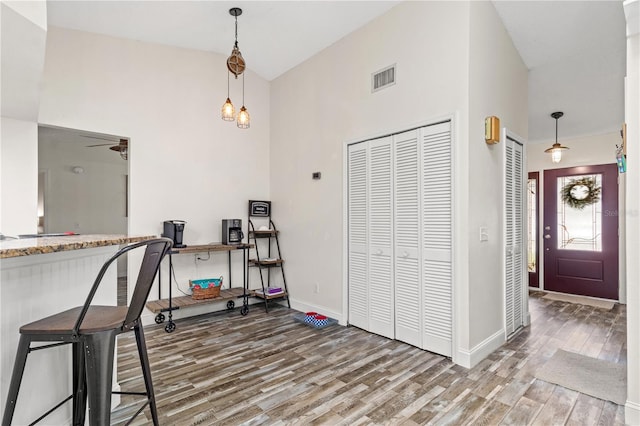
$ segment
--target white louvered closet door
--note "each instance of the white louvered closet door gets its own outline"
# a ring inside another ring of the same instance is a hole
[[[419,129],[394,135],[395,173],[394,191],[395,199],[395,309],[395,338],[422,348],[422,298],[419,255],[420,223],[420,163],[418,138]]]
[[[368,218],[367,195],[367,156],[368,141],[348,146],[348,277],[348,311],[349,323],[357,327],[368,329],[369,321],[368,274],[367,241],[367,222]]]
[[[524,162],[522,145],[507,137],[505,148],[505,289],[505,331],[507,338],[524,325],[523,302],[524,276]]]
[[[369,141],[368,160],[369,167],[368,174],[368,255],[369,331],[390,338],[394,338],[394,284],[392,256],[393,224],[393,166],[392,137],[388,137]]]
[[[453,281],[452,270],[452,163],[451,122],[446,122],[421,129],[422,189],[422,234],[423,318],[423,337],[422,348],[446,356],[452,356],[452,285]]]

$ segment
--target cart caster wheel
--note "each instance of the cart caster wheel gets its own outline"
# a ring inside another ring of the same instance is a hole
[[[226,306],[228,310],[233,310],[235,308],[235,304],[234,301],[228,301]]]
[[[168,334],[169,333],[173,332],[176,328],[176,326],[174,322],[170,322],[165,326],[165,330]]]
[[[249,311],[249,307],[245,305],[241,308],[240,314],[241,313],[242,316],[246,316],[247,315]]]
[[[155,318],[155,322],[156,324],[160,324],[164,322],[165,321],[165,317],[164,314],[160,313],[158,314],[157,314]]]

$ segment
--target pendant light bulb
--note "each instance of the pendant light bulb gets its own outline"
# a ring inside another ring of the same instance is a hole
[[[233,121],[235,118],[235,109],[229,98],[227,98],[226,101],[222,107],[222,119],[226,121]]]
[[[553,163],[560,163],[562,158],[562,149],[560,148],[556,148],[558,149],[552,149],[551,154]]]
[[[235,118],[235,109],[230,99],[229,94],[229,73],[227,73],[228,77],[228,91],[227,95],[228,95],[226,100],[222,107],[222,111],[221,118],[225,121],[233,121]]]
[[[244,105],[241,108],[237,118],[237,127],[240,128],[245,129],[250,127],[250,118],[249,114]]]
[[[250,127],[250,117],[248,112],[244,105],[244,73],[243,76],[243,100],[242,98],[243,103],[237,118],[237,127],[242,129],[246,129]]]

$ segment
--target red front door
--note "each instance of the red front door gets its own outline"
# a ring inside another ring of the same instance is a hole
[[[544,289],[552,291],[618,300],[618,178],[616,164],[594,166],[584,166],[544,171]]]

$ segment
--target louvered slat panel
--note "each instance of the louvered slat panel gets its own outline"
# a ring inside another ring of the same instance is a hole
[[[521,327],[524,323],[523,310],[523,292],[525,288],[524,263],[524,195],[523,191],[524,177],[523,146],[507,138],[505,149],[505,248],[506,252],[505,259],[505,331],[508,337]]]
[[[368,142],[349,146],[348,151],[348,242],[348,276],[349,324],[368,330],[369,324],[368,296],[367,249],[367,155]]]
[[[452,355],[452,260],[451,256],[452,242],[452,174],[451,151],[451,134],[450,121],[422,129],[421,139],[422,219],[422,247],[423,331],[422,348],[448,356]]]
[[[521,145],[514,143],[514,159],[513,182],[514,206],[513,205],[514,227],[514,235],[513,239],[514,243],[514,270],[513,275],[514,279],[513,310],[513,315],[514,331],[524,324],[523,317],[523,306],[522,296],[524,288],[523,263],[523,251],[524,247],[523,240],[524,229],[523,222],[523,149]]]
[[[393,283],[392,248],[393,224],[393,174],[392,137],[387,137],[369,142],[369,189],[368,196],[369,220],[368,281],[369,305],[369,331],[386,337],[393,338],[393,318],[394,312],[392,287]]]
[[[418,139],[419,130],[412,130],[394,136],[395,168],[395,243],[394,247],[395,265],[396,320],[395,327],[396,339],[421,347],[421,322],[422,310],[419,265],[418,256],[420,230],[419,226],[420,214],[419,146]]]
[[[452,290],[451,281],[452,273],[451,268],[452,266],[451,261],[440,262],[436,261],[424,261],[424,282],[423,286],[424,290],[424,328],[429,331],[425,334],[423,345],[428,350],[449,356],[451,355],[452,335],[451,331],[452,317],[452,312],[451,308],[452,300]]]
[[[513,302],[514,292],[513,259],[513,241],[514,229],[513,206],[513,143],[510,141],[506,141],[505,152],[505,244],[506,248],[505,263],[505,327],[507,336],[511,334],[515,330],[514,317],[514,306]]]

